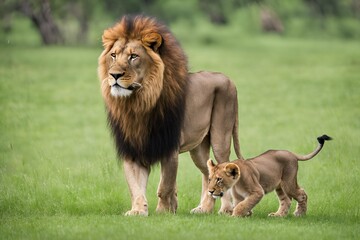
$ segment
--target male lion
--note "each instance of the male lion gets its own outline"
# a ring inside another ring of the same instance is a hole
[[[131,196],[132,207],[125,215],[148,215],[148,204],[145,194],[151,165],[160,161],[161,167],[161,177],[157,193],[159,198],[157,208],[158,212],[170,211],[175,212],[177,208],[176,177],[178,165],[178,153],[189,151],[195,164],[203,174],[202,194],[199,206],[191,211],[194,213],[211,212],[214,205],[214,199],[207,195],[208,174],[206,161],[209,157],[210,145],[217,161],[221,163],[229,160],[231,137],[233,137],[235,151],[238,158],[242,158],[239,148],[237,106],[237,94],[235,85],[226,77],[219,73],[203,72],[188,74],[187,59],[178,42],[168,29],[153,18],[142,16],[131,17],[126,15],[121,21],[111,28],[105,30],[102,38],[104,49],[99,58],[98,73],[108,116],[108,122],[115,140],[118,154],[124,161],[124,169]],[[222,202],[221,212],[232,211],[231,196],[227,195]]]
[[[277,216],[281,217],[287,215],[291,204],[291,199],[294,198],[297,202],[297,206],[294,215],[299,216],[305,215],[307,210],[307,195],[303,189],[298,186],[297,181],[298,161],[305,161],[311,159],[319,153],[323,146],[325,141],[331,140],[331,137],[324,135],[317,138],[319,143],[318,147],[310,154],[303,156],[283,150],[270,150],[254,158],[246,160],[238,160],[228,163],[223,163],[216,165],[209,159],[207,164],[209,171],[209,179],[208,192],[213,198],[222,197],[225,192],[231,188],[235,205],[232,215],[243,217],[252,215],[252,210],[265,194],[275,189],[279,199],[279,209],[274,213],[270,213],[269,216]]]

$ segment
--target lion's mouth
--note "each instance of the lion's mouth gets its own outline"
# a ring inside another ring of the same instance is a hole
[[[120,88],[128,90],[133,91],[142,87],[143,86],[139,83],[133,82],[135,83],[133,83],[127,87],[124,87],[119,84],[116,81],[116,83],[111,86],[111,87]]]
[[[118,83],[116,82],[110,85],[111,89],[110,92],[113,97],[128,97],[136,90],[142,87],[142,85],[138,83],[133,83],[131,84],[127,87],[122,86]]]

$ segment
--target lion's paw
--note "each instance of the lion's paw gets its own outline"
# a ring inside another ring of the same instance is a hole
[[[273,212],[274,213],[270,213],[269,212],[268,217],[282,217],[282,215],[276,212],[275,213]]]
[[[294,216],[297,217],[301,217],[306,215],[306,212],[300,211],[296,211],[295,213],[294,211]]]
[[[288,214],[286,213],[276,212],[274,213],[270,213],[269,212],[268,217],[284,217]]]
[[[225,209],[220,209],[218,212],[218,214],[223,215],[232,215],[233,209],[231,208],[223,208]]]
[[[191,214],[202,214],[209,213],[212,211],[206,210],[200,206],[199,206],[195,208],[190,211]]]
[[[126,216],[148,216],[148,211],[142,210],[130,210],[126,212],[125,215]]]
[[[168,207],[170,208],[157,207],[156,212],[161,214],[162,213],[174,213],[175,215],[176,211],[176,208]]]

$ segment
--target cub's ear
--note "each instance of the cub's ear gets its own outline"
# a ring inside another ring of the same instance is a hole
[[[234,179],[238,178],[240,175],[240,170],[238,166],[236,164],[232,163],[228,163],[225,167],[225,171],[226,175],[233,178]]]
[[[207,162],[208,169],[210,170],[214,168],[215,166],[214,162],[213,162],[210,158]]]
[[[153,51],[157,52],[159,47],[161,46],[162,42],[162,38],[160,34],[156,33],[149,33],[142,37],[142,42],[145,46],[149,47],[154,50]]]

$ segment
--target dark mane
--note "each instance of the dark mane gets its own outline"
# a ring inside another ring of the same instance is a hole
[[[184,116],[185,103],[184,98],[179,98],[176,108],[172,107],[165,113],[164,117],[160,116],[159,111],[155,108],[151,115],[148,127],[147,128],[149,132],[148,138],[143,146],[135,146],[130,142],[125,140],[124,133],[122,132],[118,122],[112,118],[108,111],[108,123],[113,135],[118,155],[121,157],[130,158],[135,161],[146,167],[152,165],[162,159],[170,157],[174,152],[178,150],[180,142],[180,137]]]
[[[108,123],[113,135],[119,157],[130,159],[137,162],[142,165],[147,167],[165,158],[168,158],[179,149],[181,133],[184,121],[185,103],[185,97],[187,88],[188,76],[187,59],[179,43],[167,27],[153,18],[141,16],[124,16],[122,20],[113,27],[105,31],[103,36],[103,40],[105,51],[119,38],[130,39],[138,39],[147,34],[154,32],[160,34],[163,40],[158,52],[165,66],[162,91],[154,106],[147,113],[137,108],[135,102],[141,100],[146,104],[143,99],[132,99],[138,96],[132,96],[126,99],[120,100],[115,100],[111,97],[108,89],[102,89],[108,115]],[[108,75],[107,70],[102,66],[105,62],[103,58],[104,54],[99,58],[99,72],[102,80]]]

